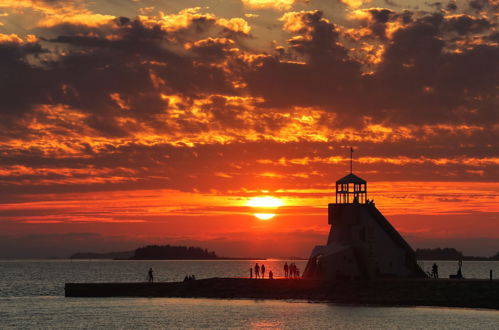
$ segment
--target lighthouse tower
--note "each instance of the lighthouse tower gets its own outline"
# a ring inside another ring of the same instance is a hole
[[[316,246],[313,250],[303,276],[307,278],[340,279],[364,278],[401,277],[426,277],[417,263],[414,251],[397,231],[375,206],[374,202],[367,199],[367,181],[352,173],[352,156],[351,158],[349,174],[336,181],[336,202],[328,205],[328,222],[331,226],[330,232],[326,245]]]

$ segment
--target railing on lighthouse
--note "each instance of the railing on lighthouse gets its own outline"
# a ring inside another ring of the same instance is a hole
[[[367,203],[367,182],[363,179],[357,176],[352,172],[353,166],[353,148],[350,148],[350,173],[344,177],[336,181],[336,204],[361,203]]]

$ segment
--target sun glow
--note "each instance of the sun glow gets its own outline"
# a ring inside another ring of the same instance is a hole
[[[269,213],[254,213],[254,216],[259,219],[262,220],[268,220],[273,218],[277,214]]]
[[[265,197],[254,197],[250,199],[247,203],[247,206],[253,207],[270,208],[276,208],[282,206],[283,204],[282,200],[279,199],[274,197],[267,196]]]
[[[276,213],[269,213],[276,211],[274,210],[283,205],[283,201],[277,198],[269,196],[263,197],[254,197],[248,200],[246,205],[255,208],[261,212],[256,213],[252,213],[255,217],[261,220],[267,220],[271,219],[275,217]]]

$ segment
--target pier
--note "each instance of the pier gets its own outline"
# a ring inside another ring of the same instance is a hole
[[[366,281],[357,280],[343,281],[329,281],[298,279],[275,279],[221,278],[212,278],[185,282],[129,283],[65,283],[65,297],[177,297],[233,299],[263,299],[302,300],[346,304],[377,305],[461,307],[499,309],[499,280],[447,279],[381,279]]]

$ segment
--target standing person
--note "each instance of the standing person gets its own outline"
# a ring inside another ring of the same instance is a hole
[[[261,277],[264,278],[265,278],[265,267],[262,263],[261,268]]]
[[[284,267],[284,273],[286,278],[288,278],[289,272],[288,274],[289,268],[289,267],[287,263],[288,262],[285,262]]]
[[[273,273],[271,269],[269,272],[269,279],[273,279]]]
[[[457,274],[457,278],[463,278],[462,271],[462,260],[461,258],[458,262],[458,270],[456,276]]]
[[[151,267],[148,272],[148,282],[151,283],[152,283],[154,279],[153,274],[153,270]]]
[[[253,269],[254,268],[250,267],[250,279],[254,278],[253,277]]]
[[[438,266],[435,262],[432,266],[432,277],[438,279]]]
[[[255,277],[255,278],[259,278],[260,268],[257,262],[254,267]]]

